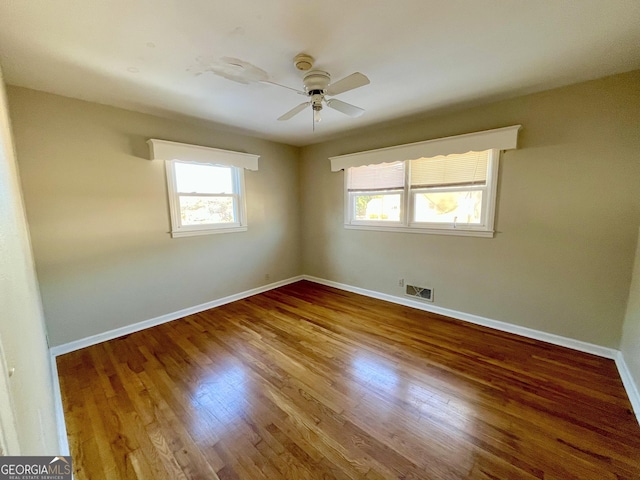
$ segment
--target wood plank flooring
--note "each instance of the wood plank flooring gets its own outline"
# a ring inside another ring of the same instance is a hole
[[[640,479],[640,431],[613,361],[303,281],[59,357],[58,363],[65,414],[76,479],[444,479]]]

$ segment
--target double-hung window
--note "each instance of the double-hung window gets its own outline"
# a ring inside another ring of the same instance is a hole
[[[242,229],[246,230],[244,192],[244,171],[240,168],[228,165],[194,163],[177,160],[171,160],[166,162],[168,185],[170,193],[170,208],[172,215],[172,225],[174,233],[179,232],[200,232],[204,230],[226,231]]]
[[[408,188],[410,192],[410,203],[408,207],[411,223],[417,226],[433,227],[448,226],[455,228],[464,227],[482,227],[488,225],[490,205],[495,197],[496,182],[493,174],[497,173],[499,152],[494,150],[428,158],[421,158],[407,162],[410,169]]]
[[[171,223],[171,233],[173,237],[235,232],[247,230],[244,172],[245,168],[257,170],[258,156],[204,147],[182,144],[153,139],[149,141],[152,149],[152,158],[165,159],[168,198]]]
[[[345,228],[481,236],[493,236],[493,232],[499,161],[501,150],[515,148],[519,125],[491,131],[446,138],[331,158],[333,171],[345,170]]]
[[[348,169],[347,182],[347,190],[349,199],[352,221],[356,222],[388,224],[399,224],[402,220],[402,213],[405,195],[405,162],[395,162],[388,164],[354,167]]]

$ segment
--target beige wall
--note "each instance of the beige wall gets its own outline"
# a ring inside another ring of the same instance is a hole
[[[46,341],[42,310],[16,166],[3,81],[0,71],[0,360],[2,364],[0,384],[0,428],[3,438],[0,443],[9,455],[53,455],[60,454],[57,437],[49,353]],[[7,379],[8,369],[16,369],[12,377]]]
[[[57,345],[170,313],[293,276],[301,274],[298,197],[298,149],[215,129],[204,123],[184,123],[11,86],[8,90],[24,196],[51,345]],[[245,172],[249,231],[172,239],[169,234],[169,218],[163,162],[150,161],[146,141],[151,137],[261,155],[258,172]]]
[[[640,392],[640,234],[639,232],[633,275],[627,307],[620,349],[637,388]]]
[[[304,273],[392,295],[403,295],[398,283],[399,278],[433,287],[436,305],[613,348],[619,347],[640,217],[640,134],[640,71],[625,74],[445,115],[394,123],[302,149],[301,157],[303,265]],[[330,173],[329,156],[506,126],[522,123],[518,150],[506,152],[501,163],[496,228],[498,232],[494,239],[349,230],[343,228],[343,172]]]
[[[630,73],[436,117],[418,118],[362,131],[333,141],[299,149],[213,129],[208,124],[184,123],[14,87],[9,94],[28,214],[50,338],[55,345],[155,317],[262,285],[266,273],[275,281],[303,273],[399,296],[398,278],[435,288],[436,305],[614,348],[619,348],[640,214],[640,200],[636,192],[640,177],[638,124],[640,120],[639,71]],[[501,166],[495,238],[491,239],[347,230],[343,228],[343,173],[330,173],[328,156],[498,127],[521,123],[520,149],[505,153]],[[145,140],[152,137],[261,154],[259,172],[247,172],[249,233],[170,239],[163,164],[149,161]]]

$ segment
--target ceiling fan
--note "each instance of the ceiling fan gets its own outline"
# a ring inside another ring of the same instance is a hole
[[[298,70],[307,72],[303,78],[304,90],[299,90],[272,82],[271,83],[294,91],[309,98],[306,102],[300,104],[278,118],[279,121],[286,121],[303,111],[307,106],[312,106],[314,124],[321,121],[320,113],[324,105],[352,117],[358,117],[364,113],[364,109],[331,97],[366,85],[370,83],[369,79],[362,73],[356,72],[332,84],[330,74],[320,70],[312,70],[314,60],[311,56],[301,53],[294,58],[294,64]]]

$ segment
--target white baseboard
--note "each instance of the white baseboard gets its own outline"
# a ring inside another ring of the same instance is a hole
[[[306,275],[303,279],[324,285],[401,305],[407,306],[421,310],[446,316],[502,331],[534,339],[611,359],[615,359],[618,352],[617,350],[565,337],[483,317],[425,303],[409,298],[401,297],[365,289]]]
[[[70,455],[68,439],[56,360],[57,356],[142,330],[229,303],[261,293],[302,280],[302,275],[280,281],[208,302],[151,319],[115,329],[68,343],[50,348],[51,371],[54,393],[54,397],[60,454],[64,456]]]
[[[397,304],[411,307],[428,312],[435,313],[483,326],[560,346],[614,360],[638,422],[640,425],[640,394],[624,360],[622,353],[618,350],[549,333],[454,310],[433,305],[402,297],[382,293],[303,274],[305,280]]]
[[[147,320],[121,327],[50,348],[50,352],[53,358],[74,351],[139,331],[187,316],[239,300],[261,293],[302,280],[304,276],[297,276],[218,299]]]
[[[635,414],[639,424],[640,424],[640,393],[636,384],[629,370],[623,355],[622,352],[618,351],[615,360],[617,368]]]
[[[56,421],[58,433],[59,455],[64,456],[69,456],[70,452],[66,427],[64,416],[64,410],[62,402],[60,385],[57,367],[56,359],[54,355],[50,355],[50,369],[52,378],[54,401],[54,406],[56,417]]]
[[[446,308],[424,303],[411,299],[378,292],[307,275],[300,275],[215,300],[154,318],[108,331],[51,348],[52,367],[61,447],[66,446],[68,453],[68,446],[55,357],[67,353],[142,330],[261,293],[302,280],[306,280],[316,283],[429,312],[435,313],[483,326],[591,354],[615,360],[624,386],[639,423],[640,423],[640,394],[620,351],[613,349],[553,334]]]

